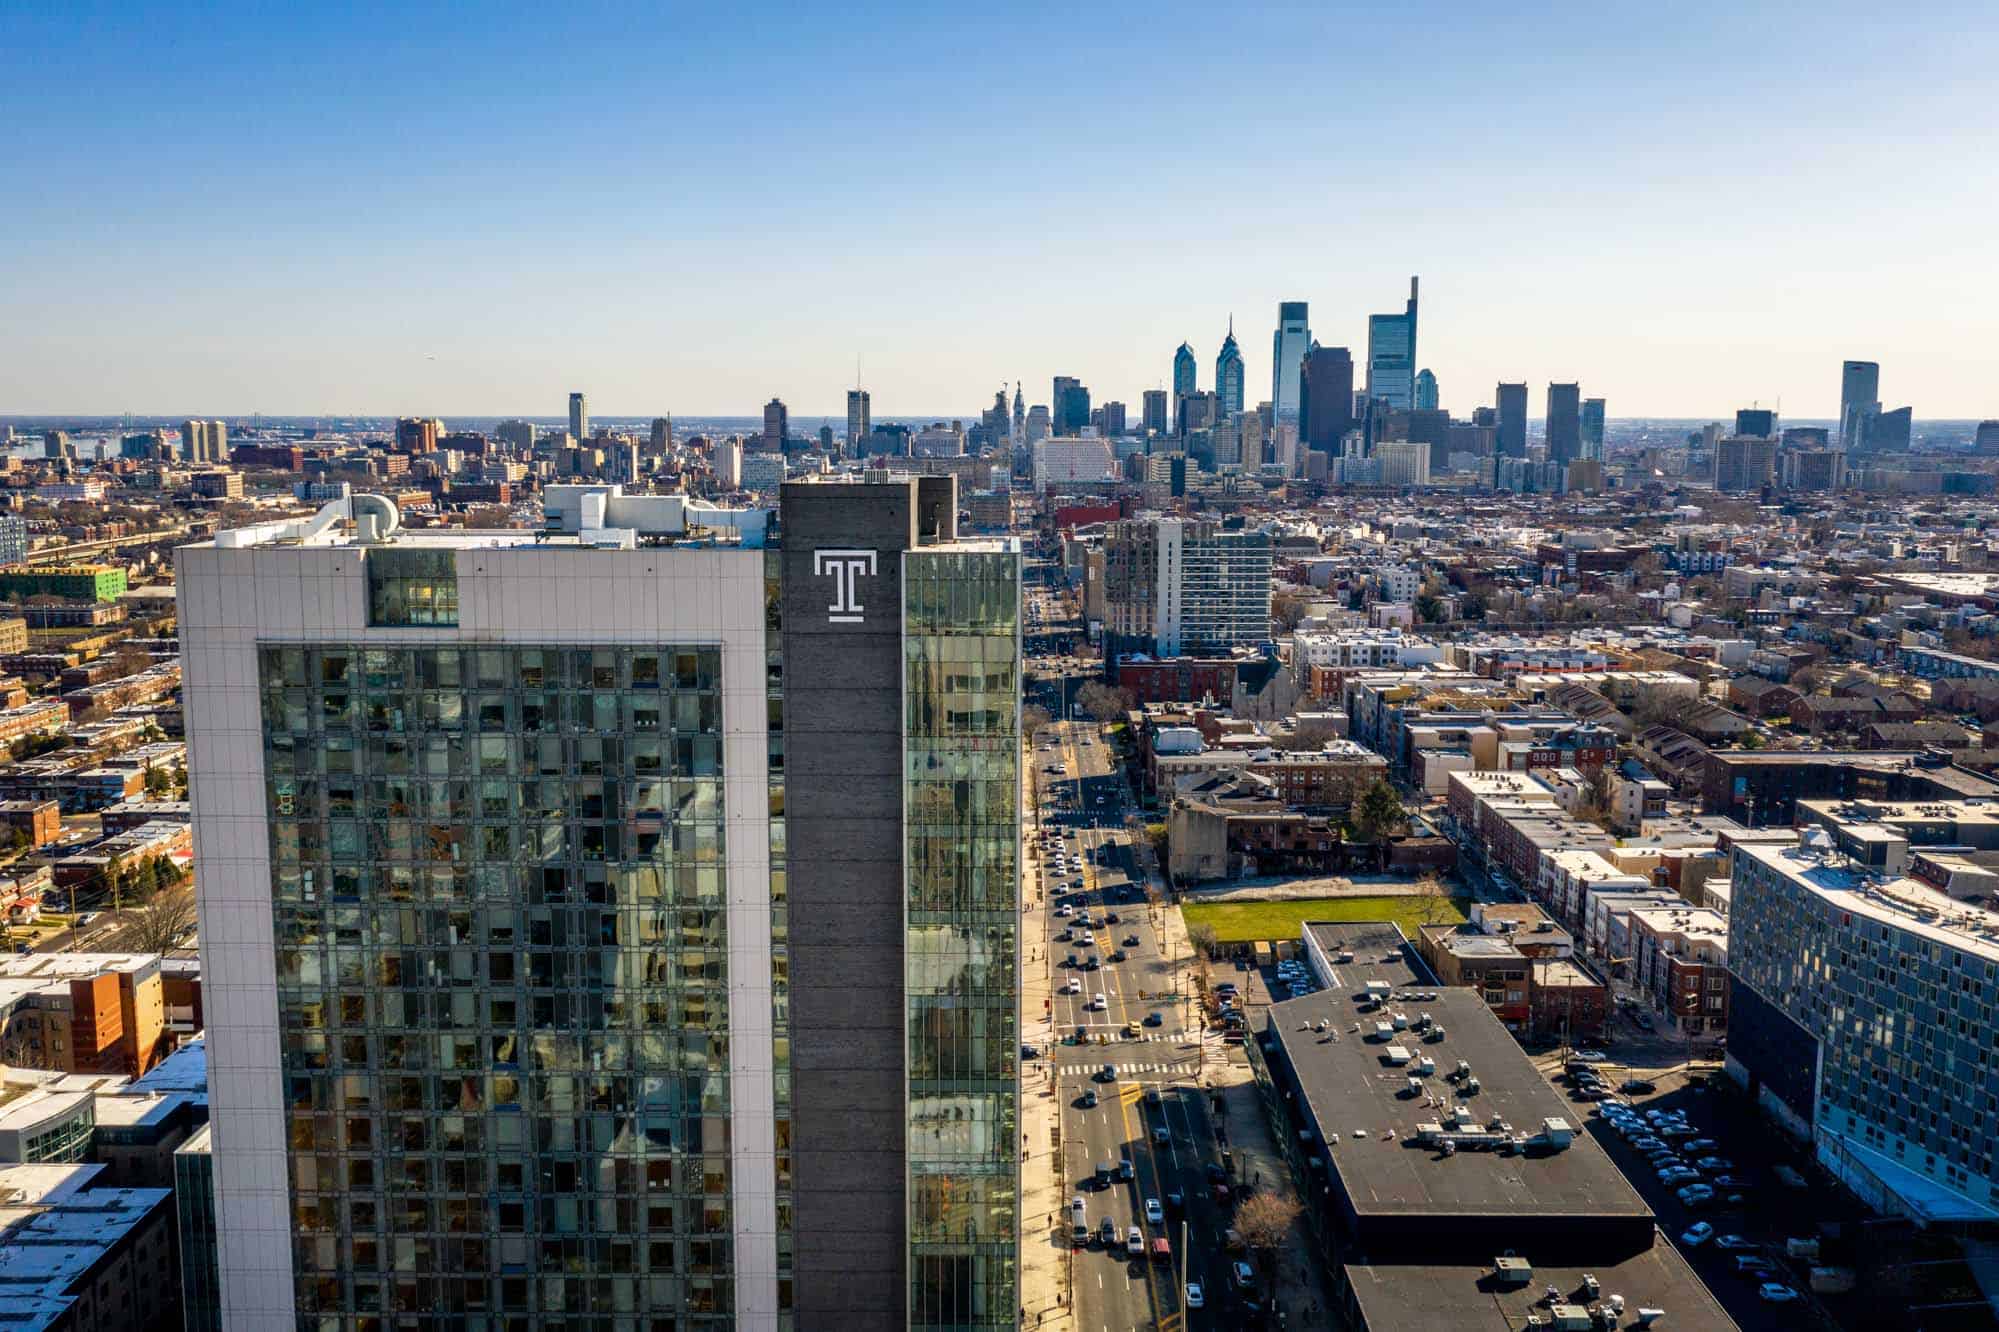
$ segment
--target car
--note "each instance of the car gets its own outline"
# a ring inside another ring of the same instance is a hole
[[[1124,1181],[1131,1181],[1134,1177],[1134,1169],[1133,1164],[1129,1156],[1122,1156],[1118,1164],[1118,1177]]]
[[[1034,1060],[1041,1058],[1042,1052],[1037,1046],[1022,1044],[1021,1049],[1021,1060]]]
[[[1799,1301],[1802,1297],[1799,1291],[1788,1285],[1776,1282],[1765,1282],[1758,1286],[1758,1298],[1771,1303],[1787,1303]]]
[[[1110,954],[1110,960],[1113,964],[1126,962],[1128,955],[1122,948],[1114,951]]]
[[[1231,1265],[1231,1276],[1237,1288],[1244,1290],[1253,1289],[1256,1280],[1254,1270],[1247,1262],[1237,1261]]]
[[[1689,1247],[1697,1247],[1705,1243],[1714,1236],[1714,1228],[1711,1223],[1703,1221],[1694,1224],[1681,1234],[1681,1242]]]
[[[1101,968],[1101,959],[1095,954],[1090,954],[1084,960],[1082,964],[1082,969],[1091,970],[1096,970]]]
[[[1170,1130],[1165,1124],[1154,1126],[1152,1133],[1152,1139],[1155,1145],[1162,1146],[1169,1146],[1171,1137]]]
[[[1716,1187],[1725,1190],[1743,1191],[1753,1188],[1753,1180],[1744,1176],[1724,1173],[1715,1177],[1713,1182]]]
[[[1090,1009],[1098,1011],[1107,1011],[1108,1004],[1106,995],[1102,992],[1097,992],[1092,997],[1089,1004]]]
[[[1690,1140],[1684,1145],[1688,1151],[1705,1154],[1714,1151],[1719,1145],[1715,1139],[1702,1137]]]
[[[1129,1255],[1136,1256],[1143,1256],[1145,1249],[1143,1235],[1140,1227],[1133,1225],[1128,1228],[1126,1236],[1126,1250]]]
[[[1082,1108],[1096,1108],[1099,1103],[1098,1093],[1094,1087],[1086,1087],[1083,1091],[1079,1101]]]
[[[1128,933],[1122,941],[1123,945],[1128,948],[1140,946],[1140,941],[1139,936],[1135,933]]]
[[[1757,1246],[1754,1242],[1738,1234],[1731,1234],[1719,1235],[1715,1240],[1716,1247],[1721,1250],[1731,1252],[1753,1251]]]
[[[1066,904],[1058,906],[1055,911],[1056,917],[1067,917],[1073,915],[1073,908]]]
[[[1164,1018],[1162,1013],[1156,1010],[1148,1013],[1144,1019],[1144,1025],[1152,1027],[1159,1027],[1163,1025]]]
[[[1159,1199],[1155,1198],[1148,1198],[1144,1200],[1143,1209],[1146,1221],[1151,1224],[1162,1224],[1164,1220],[1164,1210]]]
[[[1572,1057],[1573,1061],[1589,1064],[1604,1063],[1609,1062],[1609,1056],[1604,1052],[1591,1049],[1589,1050],[1577,1050]]]
[[[1066,995],[1076,995],[1082,993],[1082,987],[1080,979],[1072,977],[1063,982],[1060,992]]]
[[[1168,1192],[1165,1197],[1165,1203],[1170,1213],[1178,1214],[1184,1210],[1184,1195],[1177,1190]]]
[[[1186,1307],[1190,1309],[1202,1309],[1205,1305],[1205,1299],[1203,1287],[1200,1282],[1190,1282],[1186,1284],[1184,1302]]]
[[[1710,1185],[1692,1184],[1678,1190],[1676,1195],[1683,1204],[1690,1207],[1700,1206],[1712,1201],[1715,1195]]]
[[[1651,1081],[1640,1078],[1630,1078],[1620,1084],[1620,1090],[1628,1093],[1639,1094],[1648,1094],[1656,1091],[1656,1085]]]
[[[1113,925],[1120,923],[1120,917],[1118,913],[1114,912],[1106,912],[1104,919],[1105,923]]]
[[[1115,1065],[1107,1063],[1102,1065],[1097,1075],[1098,1080],[1104,1082],[1114,1082],[1116,1078],[1116,1070]]]
[[[1117,1245],[1119,1232],[1115,1220],[1106,1216],[1101,1222],[1100,1231],[1101,1241],[1106,1249],[1112,1249]]]
[[[1654,1135],[1649,1134],[1632,1139],[1632,1145],[1642,1151],[1651,1151],[1665,1148],[1669,1145],[1662,1139]]]
[[[1738,1275],[1751,1276],[1760,1276],[1775,1275],[1775,1265],[1767,1258],[1757,1253],[1738,1253],[1733,1259],[1733,1268]]]
[[[1734,1164],[1730,1159],[1718,1156],[1705,1156],[1698,1159],[1697,1163],[1702,1169],[1715,1172],[1728,1172],[1734,1168]]]

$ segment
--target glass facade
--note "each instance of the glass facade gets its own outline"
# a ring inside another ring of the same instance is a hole
[[[638,1332],[728,1326],[733,1316],[720,661],[715,647],[264,646],[258,651],[298,1325],[319,1332],[428,1329]],[[370,613],[376,623],[447,624],[456,604],[429,572],[369,553]]]
[[[904,556],[904,630],[907,1088],[910,1327],[920,1329],[1012,1327],[1019,1303],[1016,1263],[1019,1187],[1017,994],[1019,747],[1018,557],[1010,552],[969,552],[913,550]]]
[[[458,591],[454,550],[416,547],[403,548],[383,547],[367,551],[368,623],[373,626],[404,627],[453,627],[458,623]]]
[[[769,812],[769,875],[771,910],[774,1121],[779,1327],[787,1330],[794,1325],[794,1185],[791,1144],[790,998],[783,711],[782,593],[781,553],[770,549],[763,556],[765,681],[768,740],[767,760]]]
[[[209,1131],[206,1125],[174,1154],[175,1196],[179,1231],[184,1332],[221,1332],[213,1167]]]

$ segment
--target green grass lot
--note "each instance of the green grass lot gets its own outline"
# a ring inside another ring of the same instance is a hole
[[[1181,907],[1187,926],[1206,924],[1214,929],[1218,943],[1293,940],[1300,938],[1302,923],[1307,920],[1344,921],[1394,921],[1412,940],[1423,923],[1456,924],[1465,921],[1468,898],[1429,899],[1418,897],[1370,896],[1343,898],[1316,898],[1274,902],[1190,903]]]

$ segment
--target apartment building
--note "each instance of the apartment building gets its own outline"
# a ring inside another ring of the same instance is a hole
[[[1127,651],[1168,658],[1269,642],[1273,546],[1270,534],[1262,530],[1227,530],[1213,521],[1152,517],[1122,520],[1109,526],[1105,539],[1106,652],[1111,658]]]
[[[731,510],[606,486],[550,486],[546,531],[400,531],[394,507],[364,495],[332,503],[315,518],[234,532],[177,551],[210,1060],[217,1318],[227,1327],[349,1326],[393,1308],[401,1328],[617,1329],[640,1308],[683,1329],[1012,1327],[1018,1314],[1018,550],[1010,541],[957,541],[954,479],[918,476],[871,484],[787,484],[777,510]]]
[[[1673,1030],[1710,1040],[1726,1032],[1728,1008],[1728,922],[1720,913],[1708,909],[1674,906],[1636,908],[1630,911],[1630,977]]]

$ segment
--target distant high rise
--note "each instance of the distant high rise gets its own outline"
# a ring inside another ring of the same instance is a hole
[[[1025,418],[1023,439],[1025,444],[1030,447],[1041,440],[1050,437],[1052,433],[1052,420],[1049,408],[1044,405],[1036,405],[1028,410]]]
[[[1726,493],[1756,492],[1775,481],[1778,442],[1772,437],[1737,435],[1718,440],[1713,455],[1713,484],[1716,491]]]
[[[495,427],[494,435],[502,443],[521,452],[532,451],[535,437],[535,429],[532,423],[518,419],[502,421]]]
[[[1301,365],[1298,435],[1305,447],[1336,455],[1347,431],[1353,428],[1353,363],[1350,351],[1343,347],[1326,348],[1314,344]]]
[[[1603,455],[1606,420],[1606,405],[1604,397],[1584,398],[1581,408],[1581,429],[1582,457],[1592,459],[1601,459]]]
[[[1190,346],[1183,341],[1175,352],[1173,360],[1173,393],[1177,397],[1197,392],[1197,360]]]
[[[1222,415],[1226,418],[1242,411],[1244,398],[1244,364],[1233,333],[1231,318],[1228,332],[1217,356],[1215,376],[1215,391],[1220,400]]]
[[[569,430],[573,439],[579,444],[590,438],[589,427],[589,417],[586,395],[582,392],[571,392],[568,401]]]
[[[765,451],[782,451],[789,436],[787,407],[780,399],[773,398],[764,407],[761,446]]]
[[[1144,434],[1151,435],[1163,435],[1167,432],[1168,416],[1167,394],[1165,390],[1144,390],[1142,396],[1142,410],[1141,427]]]
[[[1120,401],[1113,400],[1103,403],[1101,410],[1101,430],[1106,436],[1122,436],[1126,431],[1126,405]]]
[[[1307,301],[1280,302],[1278,325],[1273,338],[1273,377],[1272,402],[1275,421],[1296,425],[1300,410],[1300,379],[1302,362],[1311,344]]]
[[[44,431],[44,457],[48,459],[58,459],[72,457],[71,446],[66,431],[57,429]]]
[[[846,397],[846,427],[847,449],[850,456],[856,455],[860,441],[872,432],[871,413],[871,396],[868,390],[857,388],[848,391]]]
[[[220,420],[190,420],[183,423],[181,430],[183,455],[186,462],[224,462],[227,456],[226,426]]]
[[[1416,410],[1434,410],[1438,408],[1439,397],[1437,380],[1433,372],[1426,368],[1417,373],[1414,383],[1414,406]]]
[[[1861,434],[1862,446],[1868,452],[1908,452],[1912,441],[1912,407],[1905,406],[1891,411],[1875,411],[1865,418]]]
[[[400,418],[396,426],[396,442],[398,451],[409,453],[426,453],[434,451],[443,432],[443,422],[429,418]]]
[[[1370,315],[1367,387],[1368,396],[1386,401],[1391,408],[1408,411],[1414,404],[1414,377],[1417,340],[1418,278],[1412,277],[1409,297],[1403,314]]]
[[[1527,454],[1526,445],[1526,428],[1528,404],[1528,389],[1525,383],[1502,383],[1497,386],[1496,395],[1497,417],[1496,456],[1504,458],[1525,458]]]
[[[1079,435],[1090,422],[1090,393],[1078,379],[1068,376],[1054,376],[1051,406],[1054,432],[1065,437]]]
[[[1738,410],[1735,417],[1735,435],[1739,437],[1772,438],[1778,436],[1776,412],[1769,409],[1751,408]]]
[[[1579,385],[1575,383],[1550,383],[1547,392],[1547,460],[1562,467],[1582,456],[1580,422],[1580,404]]]
[[[653,419],[651,424],[650,441],[651,450],[656,454],[664,454],[671,451],[674,441],[672,421],[669,415]]]
[[[1999,420],[1987,420],[1980,422],[1976,428],[1974,439],[1974,452],[1984,456],[1999,455]]]
[[[1842,379],[1839,442],[1849,452],[1864,449],[1865,418],[1880,412],[1879,366],[1876,362],[1847,360],[1842,365]]]
[[[1026,442],[1025,433],[1026,416],[1022,391],[1020,383],[1016,380],[1016,391],[1013,399],[1012,412],[1012,433],[1014,445],[1019,446]]]

